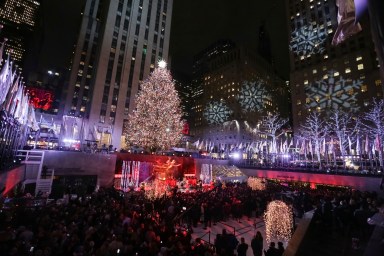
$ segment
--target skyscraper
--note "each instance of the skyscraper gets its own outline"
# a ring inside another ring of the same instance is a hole
[[[69,84],[65,98],[64,115],[70,116],[81,119],[81,129],[77,139],[81,141],[88,140],[97,141],[101,144],[110,144],[117,148],[124,147],[122,134],[124,122],[128,119],[128,113],[134,109],[135,105],[134,98],[139,88],[139,82],[146,78],[155,67],[159,59],[167,60],[172,12],[172,0],[88,0],[85,5],[79,36],[74,54]]]
[[[281,88],[285,88],[285,82],[278,77],[266,60],[256,54],[256,49],[251,49],[227,40],[220,40],[204,50],[195,57],[194,65],[192,115],[191,133],[197,139],[204,140],[208,151],[217,151],[241,143],[244,147],[252,142],[252,128],[261,123],[264,115],[279,113],[281,109],[283,100],[277,101],[272,100],[272,96],[277,96]]]
[[[290,43],[290,60],[291,64],[290,79],[292,98],[292,106],[294,130],[297,132],[307,115],[312,111],[322,112],[326,115],[330,110],[339,108],[351,112],[354,116],[358,116],[359,112],[369,107],[373,97],[382,98],[382,87],[379,72],[379,66],[378,59],[375,53],[369,26],[365,20],[361,21],[362,31],[348,38],[338,46],[332,46],[332,40],[338,25],[336,4],[334,0],[310,0],[306,1],[298,0],[288,0],[287,13],[289,30],[291,34]]]
[[[25,53],[28,46],[28,41],[32,35],[33,32],[36,25],[37,18],[40,5],[40,1],[32,0],[4,0],[0,5],[0,22],[3,27],[0,34],[2,39],[6,38],[5,52],[11,56],[11,59],[20,65],[23,63],[25,57]]]

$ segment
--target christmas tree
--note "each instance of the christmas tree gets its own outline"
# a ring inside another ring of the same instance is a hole
[[[135,99],[136,105],[136,109],[129,115],[129,119],[125,126],[125,138],[127,146],[133,145],[149,149],[152,151],[158,149],[167,149],[178,144],[182,136],[183,125],[181,108],[180,103],[180,99],[176,90],[174,82],[170,73],[165,67],[164,62],[160,62],[158,67],[150,74],[148,78],[141,83],[140,90]]]

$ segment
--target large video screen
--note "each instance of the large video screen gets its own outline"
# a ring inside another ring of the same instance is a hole
[[[29,88],[27,89],[29,96],[30,104],[33,104],[34,107],[39,109],[48,110],[52,107],[52,104],[54,100],[54,95],[52,91],[42,89],[38,88]]]

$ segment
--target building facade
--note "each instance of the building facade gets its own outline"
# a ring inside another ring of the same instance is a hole
[[[40,1],[32,0],[4,0],[0,5],[0,23],[2,27],[0,35],[3,40],[6,39],[5,46],[5,53],[19,66],[23,63],[25,58],[29,40],[32,35],[35,28],[40,6]]]
[[[262,58],[256,54],[256,49],[250,49],[226,40],[217,42],[203,51],[195,57],[192,100],[193,105],[191,116],[193,120],[190,133],[203,144],[204,149],[211,152],[216,151],[230,150],[235,146],[245,147],[253,141],[254,132],[262,122],[263,116],[279,113],[281,109],[288,106],[272,100],[285,86],[285,82],[276,75],[270,65]]]
[[[312,110],[327,114],[333,109],[341,109],[352,112],[356,116],[369,107],[373,97],[382,98],[382,87],[379,72],[379,62],[374,50],[369,24],[363,19],[360,26],[363,30],[335,46],[331,44],[338,27],[336,4],[334,0],[303,1],[299,0],[288,0],[287,15],[290,34],[290,80],[292,97],[293,127],[295,132],[299,131],[300,126]]]
[[[146,78],[155,67],[159,59],[167,60],[172,12],[173,0],[87,0],[85,7],[78,39],[74,54],[68,88],[65,94],[64,116],[69,116],[82,121],[76,123],[79,127],[79,132],[76,139],[83,143],[87,140],[96,142],[100,145],[111,145],[119,149],[125,147],[123,137],[123,127],[128,118],[128,114],[135,108],[134,97],[138,91],[140,81]]]

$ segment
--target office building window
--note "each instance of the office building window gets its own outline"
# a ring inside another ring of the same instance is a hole
[[[363,70],[364,69],[364,65],[362,64],[358,64],[357,66],[358,70]]]

